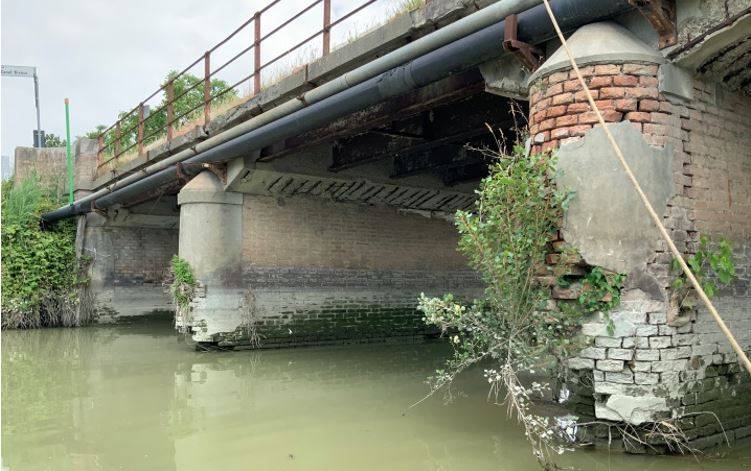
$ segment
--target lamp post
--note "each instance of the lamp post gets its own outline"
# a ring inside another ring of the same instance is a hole
[[[34,93],[36,112],[37,128],[33,134],[33,138],[34,146],[39,148],[44,147],[44,133],[41,128],[38,79],[36,68],[37,67],[5,65],[1,65],[1,70],[2,76],[12,77],[33,78],[34,84]]]

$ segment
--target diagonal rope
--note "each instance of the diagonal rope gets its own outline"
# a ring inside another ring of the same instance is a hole
[[[728,340],[749,374],[751,374],[751,362],[727,326],[682,256],[662,223],[661,219],[655,211],[626,161],[620,148],[607,126],[601,113],[595,102],[591,93],[583,78],[565,38],[552,11],[548,0],[543,0],[544,4],[558,37],[561,42],[579,82],[583,88],[590,106],[595,113],[599,123],[603,129],[621,165],[667,245],[701,299]]]

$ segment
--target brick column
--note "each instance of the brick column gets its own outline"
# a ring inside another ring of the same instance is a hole
[[[581,71],[606,122],[628,121],[645,134],[651,144],[664,144],[665,128],[672,105],[660,97],[658,90],[658,65],[646,63],[624,63],[620,64],[604,64],[579,66]],[[531,85],[530,108],[530,131],[535,151],[554,149],[560,145],[580,138],[597,123],[597,117],[590,107],[585,94],[573,70],[567,69],[536,77]]]

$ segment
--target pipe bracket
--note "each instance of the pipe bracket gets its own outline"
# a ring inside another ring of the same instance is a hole
[[[537,69],[543,61],[544,57],[542,51],[530,44],[519,40],[517,35],[518,25],[518,16],[514,14],[507,16],[504,20],[504,32],[503,49],[513,54],[524,68],[531,72]]]

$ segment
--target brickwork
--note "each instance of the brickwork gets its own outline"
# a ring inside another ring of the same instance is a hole
[[[139,227],[119,227],[104,230],[111,230],[113,243],[115,250],[113,254],[114,261],[113,282],[119,285],[139,285],[145,283],[160,285],[169,273],[170,261],[172,257],[178,250],[178,232],[173,229],[162,229]]]
[[[396,338],[411,339],[434,333],[425,326],[416,306],[420,292],[436,296],[451,292],[469,299],[482,293],[482,286],[476,274],[468,269],[464,258],[457,251],[457,235],[452,223],[446,220],[414,214],[400,214],[395,208],[339,203],[311,197],[289,198],[279,202],[276,198],[246,195],[244,204],[243,281],[250,295],[255,325],[263,337],[263,346],[377,341]],[[241,334],[224,336],[218,343],[227,346],[248,342]]]
[[[445,220],[412,214],[400,214],[393,208],[329,202],[325,200],[311,197],[286,199],[281,201],[271,197],[246,197],[244,207],[244,228],[245,234],[243,256],[247,264],[263,267],[302,267],[388,269],[466,269],[466,261],[457,250],[458,237],[453,224]]]
[[[751,351],[751,331],[749,279],[751,268],[751,99],[725,91],[714,84],[696,82],[692,102],[672,102],[658,91],[658,66],[653,64],[602,64],[581,67],[607,122],[630,121],[653,146],[670,145],[674,151],[673,169],[674,194],[662,219],[679,249],[686,254],[695,253],[700,235],[726,236],[733,242],[739,279],[729,288],[720,292],[714,301],[743,346]],[[710,316],[701,309],[687,317],[674,317],[667,303],[636,289],[624,290],[621,305],[610,313],[615,325],[615,335],[609,335],[604,320],[596,317],[582,327],[590,345],[569,361],[572,373],[569,383],[574,411],[603,419],[639,423],[707,411],[717,412],[731,440],[751,435],[751,412],[746,405],[751,391],[751,383],[741,369],[730,346]],[[535,151],[546,150],[580,138],[594,125],[594,117],[571,71],[562,71],[542,78],[533,86],[530,104],[530,126]],[[710,447],[723,439],[719,425],[711,415],[687,416],[682,425],[697,447]],[[648,262],[647,271],[662,293],[669,293],[671,256],[662,242],[661,247]],[[570,299],[568,291],[553,288],[551,298]],[[624,397],[631,403],[625,409],[622,405]]]
[[[614,64],[585,66],[580,69],[606,122],[630,121],[656,144],[664,143],[665,126],[669,120],[670,105],[659,97],[657,76],[658,66],[653,64]],[[595,113],[591,111],[584,92],[573,71],[560,71],[544,77],[534,86],[530,101],[530,129],[535,151],[554,149],[559,145],[580,138],[598,122]]]
[[[109,321],[111,316],[126,316],[147,314],[157,310],[171,310],[170,297],[162,285],[169,270],[171,257],[178,252],[178,230],[172,229],[116,225],[97,214],[89,214],[83,234],[79,233],[82,238],[83,253],[93,259],[90,267],[91,285],[104,321]]]

